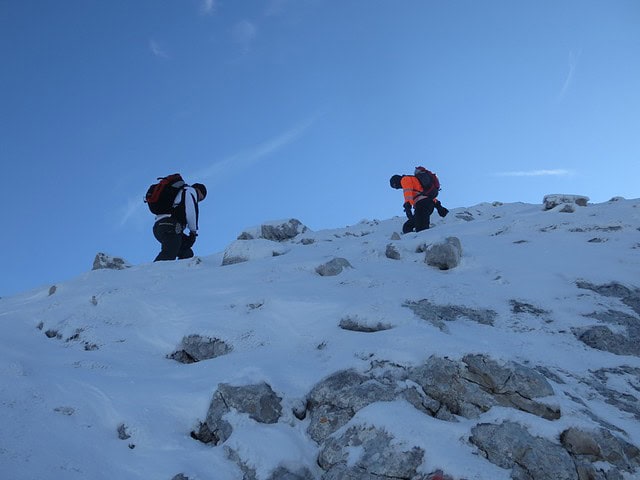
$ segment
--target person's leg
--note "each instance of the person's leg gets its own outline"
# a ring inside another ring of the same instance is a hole
[[[408,219],[403,225],[402,229],[402,233],[404,234],[415,231],[414,230],[414,222],[413,217],[412,219]]]
[[[415,205],[415,211],[414,215],[415,229],[417,233],[421,231],[429,228],[430,224],[430,217],[435,207],[433,200],[427,198],[419,201]]]
[[[181,247],[182,239],[182,227],[174,218],[167,218],[160,220],[154,224],[153,231],[155,237],[161,244],[161,250],[154,261],[175,260]]]
[[[179,251],[177,255],[179,259],[184,259],[191,258],[195,255],[192,249],[196,239],[196,235],[192,235],[188,236],[183,233],[181,234],[182,238],[181,245]]]

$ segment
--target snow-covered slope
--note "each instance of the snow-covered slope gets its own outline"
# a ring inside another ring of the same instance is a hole
[[[629,443],[640,447],[640,412],[632,406],[640,396],[640,357],[591,348],[577,338],[581,329],[604,324],[593,312],[622,312],[637,321],[639,314],[619,296],[605,294],[612,282],[636,293],[640,285],[640,200],[615,199],[606,203],[576,207],[573,214],[530,204],[483,204],[453,211],[443,220],[434,215],[434,228],[392,240],[404,219],[363,221],[350,227],[301,234],[290,241],[240,240],[250,261],[222,266],[223,254],[181,261],[139,265],[123,270],[96,269],[66,283],[0,299],[0,478],[9,479],[170,479],[178,474],[193,479],[268,478],[277,467],[305,467],[313,479],[325,474],[317,462],[320,446],[308,436],[309,416],[293,415],[303,409],[309,392],[323,379],[345,368],[367,373],[383,364],[405,369],[420,365],[432,356],[458,361],[469,354],[484,354],[498,362],[513,361],[544,373],[555,393],[544,401],[561,411],[560,419],[548,420],[514,408],[497,405],[475,418],[460,417],[450,422],[426,415],[402,399],[372,403],[358,411],[347,426],[362,423],[385,429],[398,442],[422,449],[425,453],[417,472],[425,475],[440,469],[455,479],[508,479],[513,472],[484,457],[469,439],[474,425],[510,420],[526,426],[531,434],[559,444],[559,434],[571,426],[587,429],[605,427]],[[263,424],[234,409],[226,417],[234,430],[222,445],[205,444],[190,436],[205,419],[212,397],[220,384],[240,385],[267,383],[281,399],[282,413],[277,423]],[[188,365],[168,358],[188,335],[216,338],[232,348],[230,353]],[[461,265],[445,271],[426,266],[420,247],[453,236],[460,240],[463,252]],[[425,300],[432,306],[452,306],[496,313],[491,326],[463,315],[429,322],[407,306]],[[315,268],[336,257],[347,259],[351,266],[335,276],[320,276]],[[340,328],[340,322],[383,327],[380,331],[364,332]],[[631,331],[621,324],[609,325],[611,333],[629,337]],[[396,260],[384,255],[390,243],[401,256]],[[354,446],[345,463],[357,463],[358,449]],[[640,474],[622,471],[628,479]]]

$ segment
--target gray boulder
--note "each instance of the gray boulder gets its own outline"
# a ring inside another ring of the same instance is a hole
[[[187,364],[215,358],[227,354],[232,351],[232,347],[222,340],[215,338],[193,334],[183,337],[179,348],[168,356],[168,358]]]
[[[316,268],[317,273],[322,276],[334,276],[338,275],[342,272],[344,268],[353,268],[350,263],[346,259],[337,257],[331,260],[322,265],[321,265]]]
[[[217,444],[225,442],[230,436],[232,432],[232,426],[222,417],[233,408],[241,413],[245,413],[256,422],[268,424],[278,423],[282,410],[280,396],[279,398],[267,383],[260,384],[241,386],[233,386],[226,384],[220,384],[211,401],[204,424],[201,427],[201,435],[204,431],[211,436],[210,442]]]
[[[390,259],[398,260],[402,257],[401,256],[399,252],[395,246],[391,243],[386,246],[385,252],[385,256]]]
[[[460,263],[462,255],[462,249],[460,240],[456,237],[449,237],[443,242],[433,244],[428,247],[425,256],[425,261],[428,265],[433,266],[442,270],[448,270],[457,267]]]
[[[353,331],[357,332],[370,333],[382,331],[391,329],[393,327],[390,325],[382,322],[372,323],[367,322],[357,317],[351,317],[349,316],[342,319],[339,324],[339,327],[345,330]]]
[[[393,441],[393,437],[384,430],[374,427],[352,426],[339,436],[330,438],[322,445],[318,458],[318,465],[327,472],[322,478],[323,480],[344,479],[360,480],[371,479],[408,479],[415,478],[417,474],[417,469],[423,461],[424,453],[422,449],[415,447],[404,448]],[[354,453],[358,452],[356,459]]]
[[[479,424],[472,428],[471,443],[477,446],[489,461],[503,468],[512,469],[512,479],[517,480],[579,480],[576,467],[569,453],[559,445],[542,438],[532,436],[523,426],[512,422],[505,422],[499,425],[491,424]]]
[[[276,221],[263,224],[258,227],[244,231],[238,236],[238,240],[248,240],[260,238],[277,242],[283,242],[294,238],[298,235],[307,231],[309,229],[296,219],[290,219],[285,221]]]
[[[127,261],[122,258],[118,257],[114,257],[101,252],[96,254],[93,263],[92,270],[106,269],[121,270],[128,268],[131,266]]]

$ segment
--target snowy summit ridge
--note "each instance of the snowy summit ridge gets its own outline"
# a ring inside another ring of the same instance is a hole
[[[640,477],[640,201],[617,198],[602,204],[588,204],[585,196],[547,195],[542,205],[489,203],[453,210],[427,231],[399,236],[404,218],[364,222],[345,228],[312,232],[297,220],[269,222],[241,233],[225,252],[206,257],[133,266],[101,254],[91,271],[71,281],[0,300],[3,336],[0,340],[0,470],[6,479],[328,480],[403,479],[629,480]],[[443,247],[454,261],[445,265],[428,259]]]

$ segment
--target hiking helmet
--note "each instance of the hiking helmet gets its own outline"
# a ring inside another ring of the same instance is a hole
[[[202,196],[202,199],[206,198],[207,192],[206,186],[204,184],[198,183],[194,183],[192,186],[193,188],[198,190]]]
[[[390,179],[390,184],[391,188],[397,189],[401,188],[401,183],[402,177],[403,176],[395,174],[397,175],[393,175]]]

